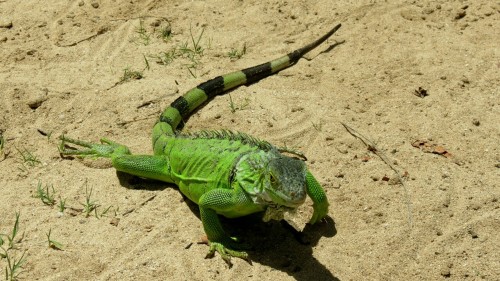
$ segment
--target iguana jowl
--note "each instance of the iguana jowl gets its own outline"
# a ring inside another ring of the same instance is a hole
[[[202,223],[208,239],[209,251],[207,257],[212,257],[216,250],[229,265],[231,256],[248,259],[247,253],[241,250],[241,245],[225,233],[217,215],[233,218],[268,210],[294,209],[304,202],[307,194],[312,198],[314,211],[309,223],[313,224],[324,218],[327,214],[329,205],[323,189],[307,168],[302,160],[282,154],[282,150],[269,143],[242,133],[237,133],[225,130],[217,131],[204,131],[196,133],[182,133],[183,120],[187,119],[194,110],[207,101],[218,95],[242,85],[249,84],[271,75],[294,64],[305,54],[324,42],[340,28],[339,24],[326,34],[314,42],[275,60],[239,71],[220,76],[200,84],[175,100],[163,112],[153,129],[152,140],[154,155],[132,155],[126,146],[104,139],[98,144],[85,142],[62,136],[60,150],[63,155],[75,155],[111,158],[113,166],[120,171],[145,178],[154,179],[176,184],[184,195],[199,205]],[[68,149],[64,143],[80,145],[82,149]]]

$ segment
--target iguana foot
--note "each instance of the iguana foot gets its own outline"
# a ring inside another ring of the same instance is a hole
[[[210,241],[208,243],[209,247],[209,251],[205,258],[210,258],[214,257],[216,250],[220,254],[223,260],[228,264],[229,268],[233,267],[232,266],[231,257],[235,257],[243,259],[252,264],[247,252],[239,250],[234,250],[230,248],[236,249],[249,248],[246,244],[239,244],[232,241],[229,243],[214,242]],[[230,244],[227,246],[223,245],[225,244]],[[235,240],[234,238],[231,239]],[[231,248],[227,247],[230,246]]]
[[[111,158],[114,156],[126,155],[130,154],[129,149],[125,146],[114,142],[104,138],[100,140],[101,142],[100,144],[87,142],[74,139],[62,135],[60,137],[61,143],[59,147],[60,153],[64,155],[77,155],[81,156],[102,157]],[[67,149],[66,143],[74,144],[83,147],[82,149]]]
[[[313,225],[323,220],[327,215],[328,209],[328,205],[324,206],[314,206],[314,211],[312,216],[309,222],[309,224]]]

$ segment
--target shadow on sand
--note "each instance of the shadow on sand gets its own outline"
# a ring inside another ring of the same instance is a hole
[[[259,213],[235,219],[229,219],[219,216],[225,230],[229,235],[240,238],[243,243],[247,244],[252,248],[248,252],[250,260],[254,263],[258,263],[286,273],[296,279],[301,281],[312,280],[320,281],[325,280],[339,280],[322,264],[313,256],[313,247],[316,246],[321,237],[332,237],[336,235],[337,231],[335,227],[335,222],[329,216],[322,222],[315,225],[307,225],[303,232],[298,232],[285,221],[271,221],[265,224],[262,220],[262,213]],[[118,177],[122,186],[129,189],[137,189],[155,191],[163,190],[171,185],[152,180],[145,180],[123,173],[117,172]],[[185,201],[195,216],[200,218],[198,206],[194,203],[185,198]]]

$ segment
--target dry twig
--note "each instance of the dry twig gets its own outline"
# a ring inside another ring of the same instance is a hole
[[[398,179],[399,183],[403,186],[408,214],[408,224],[411,229],[413,225],[412,216],[412,206],[410,197],[406,186],[400,174],[397,169],[393,166],[384,153],[378,149],[374,143],[350,127],[346,124],[341,122],[341,123],[350,134],[359,139],[367,146],[367,148],[381,158],[383,162],[385,162],[395,173]]]

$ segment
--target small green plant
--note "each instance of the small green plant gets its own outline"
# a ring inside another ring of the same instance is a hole
[[[171,39],[172,35],[172,31],[170,23],[168,23],[168,25],[161,28],[160,27],[159,33],[157,37],[161,39],[165,42],[169,41]]]
[[[160,53],[156,55],[149,55],[148,57],[155,59],[157,63],[164,65],[168,65],[178,58],[185,58],[190,62],[185,64],[184,65],[188,71],[193,77],[197,77],[195,72],[200,62],[199,60],[203,55],[205,48],[201,44],[201,40],[203,36],[205,29],[203,28],[199,35],[195,36],[193,33],[192,27],[190,27],[190,39],[179,45],[174,47],[168,51]]]
[[[37,156],[36,156],[31,152],[24,148],[22,150],[15,147],[15,148],[19,153],[24,166],[25,164],[29,166],[29,167],[33,167],[41,163]]]
[[[16,240],[16,237],[18,233],[19,229],[19,221],[20,213],[16,211],[15,215],[16,217],[14,225],[12,231],[10,235],[2,234],[0,234],[0,246],[4,247],[3,246],[5,240],[1,237],[3,237],[7,238],[8,244],[6,249],[2,248],[5,252],[11,249],[15,248],[15,243],[20,241],[24,238],[24,234],[23,233],[22,237]]]
[[[113,206],[110,206],[104,210],[105,211],[101,212],[100,216],[102,217],[106,215],[111,208]]]
[[[5,141],[2,133],[3,133],[0,129],[0,156],[3,152]]]
[[[143,54],[143,56],[145,63],[145,67],[144,69],[150,70],[150,67],[149,62],[146,56]]]
[[[58,206],[59,212],[63,213],[65,211],[66,207],[66,199],[62,199],[59,195],[59,202]]]
[[[202,37],[205,29],[203,28],[199,36],[195,39],[192,31],[192,27],[190,27],[190,36],[192,47],[190,46],[189,42],[185,42],[179,46],[179,52],[185,57],[190,60],[190,63],[186,64],[185,65],[190,74],[195,78],[197,77],[195,71],[197,68],[199,63],[199,59],[203,56],[204,49],[200,43]]]
[[[311,122],[314,129],[318,131],[319,132],[323,131],[322,130],[323,123],[322,122],[322,121],[320,121],[317,123]]]
[[[92,199],[91,198],[93,190],[91,187],[89,192],[89,190],[86,181],[86,187],[85,192],[86,190],[86,196],[85,203],[82,204],[84,208],[84,212],[86,217],[89,217],[90,215],[98,206],[97,202]]]
[[[114,209],[114,215],[115,217],[118,216],[119,211],[119,207],[115,208]]]
[[[135,31],[138,35],[137,41],[138,41],[145,46],[149,45],[151,41],[151,34],[148,33],[144,26],[144,21],[141,19],[139,23],[139,27],[137,27]]]
[[[63,250],[63,245],[60,243],[56,241],[51,239],[51,229],[48,230],[50,231],[46,234],[48,242],[48,247],[54,249],[59,250]]]
[[[127,82],[131,80],[138,80],[144,78],[143,71],[133,71],[128,67],[124,69],[124,71],[123,75],[120,79],[120,83]]]
[[[23,265],[27,261],[24,257],[26,252],[25,250],[19,259],[17,259],[11,255],[11,250],[15,248],[15,243],[19,243],[23,239],[24,235],[20,238],[16,239],[19,229],[19,219],[20,213],[16,212],[16,217],[14,225],[12,231],[10,235],[0,234],[0,258],[5,258],[7,262],[5,269],[5,280],[17,280]],[[8,242],[6,247],[3,246],[7,240]]]
[[[42,135],[47,137],[47,141],[49,141],[50,142],[53,131],[47,132],[41,129],[37,129],[38,132]]]
[[[195,72],[197,67],[197,63],[194,63],[185,65],[186,67],[186,68],[193,78],[197,78],[197,76]]]
[[[240,104],[239,106],[235,104],[235,103],[232,99],[231,95],[229,94],[228,93],[229,98],[229,102],[230,108],[232,113],[234,113],[238,110],[242,110],[246,108],[249,104],[249,98],[245,98],[245,99],[244,103]]]
[[[203,27],[202,30],[200,34],[196,40],[194,36],[193,37],[192,27],[190,27],[190,36],[191,42],[193,46],[194,47],[190,48],[188,42],[185,42],[185,43],[181,45],[180,51],[186,53],[194,55],[202,56],[205,49],[201,46],[200,42],[205,30]]]
[[[50,185],[50,189],[48,184],[45,185],[45,188],[42,187],[42,185],[41,181],[38,181],[38,183],[35,198],[40,198],[42,202],[46,205],[51,206],[55,205],[56,201],[54,197],[55,197],[55,190],[53,186],[54,185]]]
[[[94,210],[95,216],[98,219],[102,218],[100,217],[105,217],[109,211],[112,207],[113,206],[110,206],[108,207],[101,212],[99,214],[97,206]],[[116,215],[116,210],[115,212],[115,217]]]
[[[149,70],[150,68],[149,60],[147,59],[146,55],[143,54],[143,58],[145,63],[145,65],[143,69],[139,71],[137,70],[131,70],[131,68],[127,66],[124,70],[122,77],[120,79],[113,87],[125,82],[127,82],[133,80],[139,80],[144,78],[144,72],[145,70]]]
[[[227,53],[228,57],[232,60],[237,60],[241,58],[245,53],[246,55],[246,44],[244,44],[242,50],[240,50],[233,48]]]
[[[4,160],[6,156],[6,154],[4,150],[5,140],[3,136],[3,132],[4,131],[0,130],[0,162]]]
[[[25,250],[19,259],[17,259],[7,254],[6,256],[7,264],[6,268],[5,269],[5,279],[11,281],[16,281],[21,273],[20,269],[22,269],[22,267],[26,261],[24,257],[26,252]]]
[[[177,49],[175,47],[167,52],[160,52],[159,54],[155,55],[149,55],[148,57],[155,59],[157,63],[163,65],[167,65],[173,62],[174,60],[175,59],[181,55],[180,53],[177,53]]]

